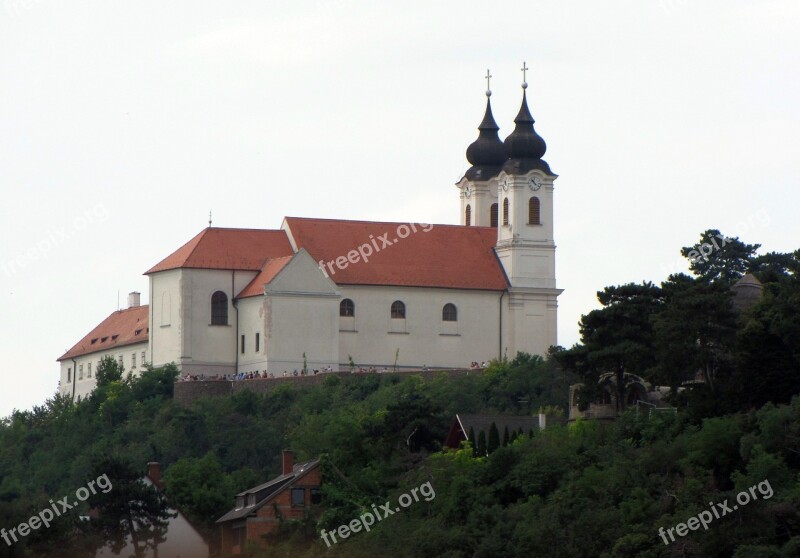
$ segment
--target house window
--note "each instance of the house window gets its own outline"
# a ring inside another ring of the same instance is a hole
[[[228,325],[228,297],[223,291],[217,291],[212,295],[211,302],[211,325]]]
[[[119,366],[121,369],[124,365],[124,360],[123,355],[119,355],[118,360]]]
[[[292,488],[291,493],[291,506],[305,506],[305,488]]]
[[[354,302],[350,299],[343,299],[340,303],[340,317],[354,317],[355,309]]]
[[[322,500],[322,494],[321,489],[317,488],[311,488],[310,490],[311,504],[314,505],[320,504]]]
[[[455,305],[451,303],[448,303],[444,305],[442,312],[442,320],[445,321],[453,322],[457,321],[457,309]]]
[[[141,363],[143,367],[146,361],[146,352],[144,351],[142,351],[141,356]]]
[[[529,199],[529,223],[527,224],[533,225],[537,225],[541,224],[540,219],[540,201],[538,197],[534,196]]]
[[[490,226],[496,228],[498,225],[498,203],[493,203],[490,208]]]
[[[507,197],[503,201],[503,225],[505,226],[509,225],[509,202]]]
[[[132,353],[131,358],[131,365],[132,369],[136,368],[136,353]]]
[[[245,354],[245,335],[241,335],[241,354]]]
[[[79,365],[79,374],[78,379],[81,380],[83,379],[83,364]]]
[[[260,350],[260,334],[261,333],[257,332],[255,334],[255,351],[257,354]]]
[[[92,363],[90,362],[91,363],[87,363],[87,378],[91,378],[92,376]]]
[[[406,311],[405,304],[400,301],[394,301],[391,306],[391,319],[406,319]]]
[[[465,225],[467,226],[471,226],[471,207],[469,204],[466,206],[465,213]]]
[[[68,369],[67,383],[71,383],[72,381],[72,370],[73,369],[69,368]]]

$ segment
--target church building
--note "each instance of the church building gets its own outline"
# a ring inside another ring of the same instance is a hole
[[[542,355],[557,342],[557,296],[553,216],[554,174],[544,159],[546,143],[535,131],[523,84],[522,100],[512,133],[501,142],[491,108],[490,89],[478,137],[465,152],[471,165],[456,186],[460,205],[460,224],[448,225],[286,217],[278,229],[206,228],[144,273],[149,279],[150,305],[139,306],[137,293],[133,293],[128,309],[115,312],[58,359],[61,367],[60,392],[85,397],[96,384],[90,372],[104,355],[113,355],[128,371],[139,372],[145,363],[157,366],[175,362],[183,374],[206,376],[265,370],[277,376],[297,370],[347,369],[351,365],[381,368],[460,368],[523,351]]]

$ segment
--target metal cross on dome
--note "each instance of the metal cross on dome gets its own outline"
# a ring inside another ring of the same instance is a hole
[[[486,95],[487,97],[491,96],[490,80],[492,77],[490,73],[490,71],[487,67],[487,72],[485,78],[487,82],[487,86]]]
[[[522,85],[523,89],[527,88],[527,86],[526,73],[529,68],[527,67],[526,62],[523,62],[523,68],[522,66],[521,70],[523,73],[523,81]]]

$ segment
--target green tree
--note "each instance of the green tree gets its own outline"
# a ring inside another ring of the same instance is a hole
[[[490,454],[497,450],[500,446],[500,442],[499,433],[498,429],[494,421],[490,425],[489,431],[487,449],[488,453]]]
[[[88,480],[95,481],[100,485],[99,479],[104,478],[109,490],[100,490],[88,499],[89,505],[97,511],[98,517],[93,523],[94,529],[117,555],[128,542],[132,545],[135,558],[143,558],[149,549],[156,547],[163,540],[169,518],[173,516],[169,511],[167,502],[163,494],[155,488],[142,482],[142,474],[127,462],[117,458],[107,457],[97,461]]]
[[[476,452],[479,457],[483,457],[483,456],[487,455],[487,449],[486,436],[485,431],[481,430],[478,435],[477,449]]]
[[[726,237],[718,229],[709,229],[701,234],[699,242],[692,246],[681,248],[681,254],[689,260],[691,271],[705,282],[719,281],[730,284],[742,277],[748,270],[753,262],[756,252],[760,246],[759,244],[750,245],[742,242],[737,237],[733,238]]]
[[[121,364],[111,356],[104,356],[98,364],[96,371],[96,384],[98,388],[105,387],[113,382],[117,382],[122,380],[124,370],[124,366]]]

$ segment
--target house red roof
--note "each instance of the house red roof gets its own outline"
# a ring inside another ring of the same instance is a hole
[[[268,259],[259,273],[237,296],[237,298],[242,298],[256,296],[264,295],[264,285],[268,284],[291,260],[294,256],[284,256],[284,257]]]
[[[93,353],[148,341],[149,333],[149,306],[145,305],[122,310],[115,311],[57,360],[61,361]]]
[[[292,255],[293,251],[285,232],[280,230],[209,228],[205,229],[192,239],[145,273],[145,275],[177,268],[195,268],[257,271],[262,269],[266,259]]]
[[[498,230],[490,227],[470,227],[450,225],[414,225],[416,232],[406,223],[334,220],[287,217],[285,222],[298,250],[304,247],[316,262],[322,260],[325,271],[336,284],[409,286],[490,290],[504,291],[509,285],[501,264],[494,250]],[[348,257],[349,252],[356,263],[340,261],[344,270],[336,266],[336,258]],[[351,251],[358,251],[360,246],[365,254],[370,250],[365,263],[360,255],[357,261]]]

